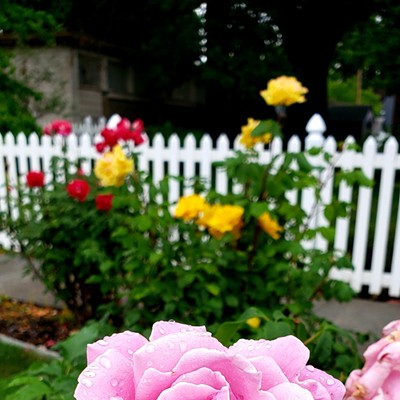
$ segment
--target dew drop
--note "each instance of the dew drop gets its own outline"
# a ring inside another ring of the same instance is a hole
[[[335,384],[333,383],[335,383],[333,379],[327,379],[326,384],[327,382],[327,385],[331,386]]]
[[[165,334],[165,330],[161,327],[159,327],[159,330],[160,334],[164,335]]]
[[[316,369],[312,366],[310,365],[309,364],[308,366],[307,364],[306,369],[312,372]]]
[[[128,349],[128,354],[131,355],[135,352],[131,349]]]
[[[154,345],[150,344],[148,344],[146,348],[146,351],[150,353],[154,352],[155,348]]]
[[[171,323],[175,323],[175,320],[171,319],[167,322]]]
[[[116,387],[118,384],[118,380],[116,379],[112,379],[110,382],[110,383],[112,387]]]
[[[91,371],[88,371],[84,372],[84,375],[87,377],[91,378],[95,377],[96,373],[95,375],[95,372]]]
[[[251,343],[248,347],[248,350],[251,351],[252,351],[254,347]]]
[[[106,341],[102,339],[100,340],[98,340],[97,343],[102,346],[107,346],[109,343]]]
[[[93,384],[93,382],[89,379],[82,379],[81,383],[85,386],[87,387],[91,387]]]
[[[265,347],[266,349],[270,349],[271,347],[271,345],[270,344],[266,344]]]
[[[108,369],[111,368],[111,362],[108,358],[103,356],[103,357],[100,358],[100,364],[104,367]]]

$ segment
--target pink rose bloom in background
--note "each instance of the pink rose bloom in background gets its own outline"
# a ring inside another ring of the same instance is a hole
[[[80,375],[74,396],[78,400],[163,400],[170,399],[204,400],[209,399],[228,400],[342,400],[345,392],[344,385],[338,380],[320,370],[308,365],[309,350],[300,340],[293,336],[287,336],[272,340],[240,340],[229,348],[225,347],[207,331],[204,326],[193,326],[172,322],[159,321],[153,325],[149,340],[137,333],[127,331],[110,336],[87,346],[87,361],[88,365]]]
[[[400,320],[396,320],[387,324],[382,331],[382,338],[369,346],[364,353],[365,362],[363,368],[351,372],[345,384],[346,388],[345,400],[396,400],[400,399]]]
[[[43,127],[43,134],[48,135],[58,134],[64,136],[68,136],[72,131],[72,126],[70,122],[66,120],[55,120]]]

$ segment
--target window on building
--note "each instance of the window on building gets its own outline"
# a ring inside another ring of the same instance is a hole
[[[118,62],[114,61],[108,61],[108,87],[109,91],[113,92],[122,93],[129,93],[129,67]]]
[[[101,89],[101,59],[98,57],[88,55],[84,55],[80,54],[79,57],[79,83],[81,88],[90,89]]]

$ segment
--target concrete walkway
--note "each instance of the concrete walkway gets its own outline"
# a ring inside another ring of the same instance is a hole
[[[362,333],[371,333],[379,337],[382,329],[386,324],[394,320],[400,319],[400,299],[392,302],[380,302],[371,300],[355,299],[347,303],[339,303],[335,301],[321,301],[315,304],[315,313],[333,322],[340,327]],[[32,302],[41,305],[61,305],[56,303],[52,295],[46,292],[40,281],[32,280],[31,276],[24,275],[24,262],[18,257],[6,255],[0,255],[0,295],[5,295],[19,300]]]

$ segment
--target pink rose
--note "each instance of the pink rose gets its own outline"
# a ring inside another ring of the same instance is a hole
[[[398,400],[400,392],[400,320],[389,322],[382,330],[382,338],[369,346],[364,353],[365,362],[363,368],[352,371],[345,383],[346,389],[345,400]]]
[[[309,357],[309,350],[300,340],[293,336],[282,337],[275,340],[240,340],[230,348],[225,347],[202,326],[193,326],[172,322],[161,321],[154,323],[149,340],[137,333],[127,331],[110,336],[87,346],[87,359],[88,365],[80,375],[74,395],[76,400],[154,400],[179,399],[202,400],[206,399],[225,400],[285,400],[289,399],[308,400],[342,400],[345,390],[344,385],[338,380],[320,370],[306,364]]]

